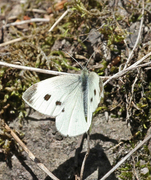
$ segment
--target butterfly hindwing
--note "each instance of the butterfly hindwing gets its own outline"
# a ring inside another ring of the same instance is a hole
[[[101,98],[103,98],[104,92],[102,91],[104,91],[103,87],[103,83],[102,81],[96,73],[92,72],[89,73],[88,84],[88,104],[87,119],[88,122],[91,126],[92,117],[93,113],[96,109],[98,105],[100,102]]]
[[[65,103],[65,108],[56,118],[56,126],[57,130],[63,134],[63,135],[67,136],[76,136],[85,133],[89,128],[88,124],[86,120],[84,112],[83,99],[83,94],[81,88],[83,87],[80,85],[68,96],[68,100]]]

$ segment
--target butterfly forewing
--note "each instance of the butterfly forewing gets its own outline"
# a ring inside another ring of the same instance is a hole
[[[78,86],[79,82],[79,75],[75,75],[75,76],[70,75],[64,76],[65,75],[47,79],[35,84],[29,88],[24,92],[23,97],[24,101],[30,106],[41,113],[48,115],[51,117],[55,117],[61,112],[64,107],[64,102],[65,104],[66,99],[71,92]]]

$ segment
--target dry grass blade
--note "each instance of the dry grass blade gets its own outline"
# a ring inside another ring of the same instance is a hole
[[[136,48],[139,42],[141,35],[142,28],[144,19],[144,0],[142,3],[143,8],[142,9],[142,16],[139,30],[137,39],[133,48],[130,54],[129,55],[129,56],[126,63],[125,64],[124,69],[126,69],[129,63]]]
[[[151,135],[150,135],[147,137],[141,142],[131,151],[120,161],[107,173],[106,172],[105,176],[104,176],[99,180],[104,180],[108,177],[111,175],[109,174],[111,174],[125,161],[136,151],[141,147],[142,147],[142,145],[148,141],[151,137]]]
[[[71,9],[67,9],[62,15],[53,25],[48,32],[51,32],[60,21],[66,16],[68,12],[71,12]]]
[[[18,42],[31,37],[31,35],[27,36],[15,39],[8,41],[4,43],[0,44],[0,48],[1,47],[11,44]]]
[[[0,65],[3,66],[10,67],[18,69],[33,71],[35,72],[47,74],[56,75],[56,76],[59,75],[71,75],[71,74],[63,72],[61,72],[50,70],[43,69],[31,67],[19,65],[8,63],[0,61]],[[107,79],[110,77],[108,76],[102,76],[99,78]]]
[[[20,69],[24,70],[35,71],[35,72],[48,74],[55,75],[68,75],[68,73],[63,72],[59,72],[50,70],[46,70],[38,68],[24,66],[20,65],[10,64],[11,63],[1,62],[0,60],[0,65],[4,66],[9,67]]]
[[[49,22],[49,19],[43,18],[33,18],[33,19],[21,21],[20,22],[16,22],[4,25],[3,28],[11,26],[22,25],[23,24],[35,22]]]
[[[84,179],[83,178],[84,169],[86,161],[88,157],[90,150],[89,139],[90,141],[90,134],[88,130],[87,135],[87,150],[82,163],[80,175],[80,180]]]
[[[107,83],[113,79],[118,78],[122,76],[127,73],[127,72],[135,69],[139,67],[138,65],[142,62],[147,58],[150,56],[151,56],[151,52],[149,53],[135,63],[128,67],[129,68],[124,69],[121,71],[117,73],[112,76],[106,81],[105,81],[103,85],[105,86]]]

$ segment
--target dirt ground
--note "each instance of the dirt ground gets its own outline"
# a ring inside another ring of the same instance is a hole
[[[43,116],[36,112],[35,112],[25,120],[24,120],[22,132],[26,133],[25,134],[24,141],[29,149],[33,152],[36,157],[55,175],[59,178],[63,180],[74,179],[75,153],[80,146],[82,135],[74,138],[68,137],[61,137],[55,130],[55,122]],[[130,129],[128,128],[126,124],[119,119],[113,119],[107,122],[103,114],[98,114],[94,119],[92,128],[90,144],[90,153],[86,163],[84,174],[84,179],[96,179],[101,178],[104,174],[108,172],[113,165],[116,157],[125,154],[124,149],[120,147],[120,151],[115,147],[120,140],[129,140],[131,137]],[[43,180],[45,179],[49,179],[36,165],[35,163],[31,161],[25,152],[23,152],[21,157],[19,154],[14,154],[11,159],[12,161],[11,168],[7,166],[5,162],[0,162],[0,167],[2,175],[2,179],[26,179],[30,180],[35,179]],[[86,139],[83,145],[83,149],[80,153],[78,157],[78,167],[79,169],[84,157],[86,149]],[[9,125],[17,130],[18,122],[16,121]],[[107,179],[113,180],[118,179],[114,173]]]
[[[4,1],[0,0],[0,26],[6,29],[1,28],[0,41],[0,61],[33,67],[75,73],[78,67],[77,63],[74,61],[69,65],[61,51],[68,52],[77,59],[83,65],[85,65],[85,60],[95,52],[95,56],[88,65],[89,70],[94,70],[100,75],[108,77],[113,75],[123,68],[126,63],[128,55],[128,50],[133,48],[138,36],[142,9],[142,1],[117,1],[117,3],[113,3],[109,1],[81,1],[77,2],[73,1],[19,1]],[[118,78],[105,85],[105,95],[104,102],[100,104],[101,109],[96,114],[93,119],[90,135],[90,152],[85,165],[83,177],[84,180],[99,180],[115,165],[124,157],[151,132],[150,124],[151,120],[151,72],[150,65],[139,68],[132,71],[123,77]],[[55,119],[52,119],[33,110],[26,106],[21,98],[24,91],[32,84],[46,77],[41,75],[11,68],[3,67],[0,71],[0,103],[1,107],[0,116],[1,121],[5,120],[14,131],[18,134],[29,149],[55,176],[61,180],[75,180],[75,174],[79,175],[84,156],[87,150],[87,142],[86,135],[82,135],[75,137],[64,137],[57,132],[55,126]],[[50,178],[30,159],[28,155],[21,147],[17,145],[12,137],[0,125],[0,180],[49,180]],[[130,157],[113,173],[106,180],[151,180],[151,141],[149,141]],[[140,36],[139,43],[129,64],[129,66],[146,55],[151,52],[151,6],[149,2],[145,1],[145,19]],[[71,14],[58,25],[51,34],[47,34],[49,29],[66,10],[66,2],[71,8],[76,9],[75,13]],[[49,20],[49,22],[31,22],[27,24],[5,26],[8,24],[25,20],[29,20],[32,18],[44,18]],[[150,57],[147,57],[143,63],[150,63]],[[17,42],[10,41],[17,38]],[[85,38],[87,41],[82,44]],[[9,45],[4,43],[9,41]],[[107,25],[102,28],[104,23]],[[125,45],[124,39],[128,44]],[[101,46],[103,43],[108,45]],[[101,28],[101,32],[97,31]]]

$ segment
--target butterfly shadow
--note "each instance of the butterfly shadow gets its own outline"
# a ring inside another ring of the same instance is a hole
[[[92,179],[98,179],[98,180],[106,174],[112,167],[101,145],[97,144],[96,144],[94,148],[90,149],[90,152],[88,157],[86,161],[83,175],[83,179],[89,178],[90,177]],[[85,152],[81,152],[82,148],[82,142],[80,146],[76,151],[75,157],[72,157],[59,166],[59,167],[52,172],[55,175],[60,179],[63,180],[75,180],[75,174],[78,175],[79,175],[81,168],[82,163],[85,155]],[[100,139],[103,141],[110,141],[114,143],[117,143],[117,141],[113,139],[111,139],[100,134],[94,134],[90,136],[91,140],[94,139]],[[109,180],[117,180],[114,173],[113,173],[106,179]],[[50,180],[51,178],[47,176],[45,179],[46,180]],[[82,141],[85,141],[84,140],[85,136],[84,136]],[[78,160],[77,162],[77,158],[78,156]]]
[[[51,118],[50,116],[46,115],[43,114],[35,110],[28,106],[27,108],[26,106],[26,110],[27,114],[26,117],[23,118],[27,121],[53,121],[54,123],[55,119],[56,118]]]
[[[46,117],[40,118],[40,119],[28,116],[28,117],[23,118],[27,121],[30,121],[28,120],[33,121],[50,121],[55,122],[55,119],[54,118]]]
[[[0,162],[6,162],[6,163],[9,168],[9,170],[6,166],[7,171],[5,170],[3,171],[2,176],[7,177],[5,176],[10,177],[10,179],[12,175],[17,178],[18,177],[18,173],[21,172],[22,174],[21,170],[17,170],[15,166],[16,165],[20,163],[24,168],[29,174],[29,176],[31,176],[33,180],[38,180],[38,178],[32,169],[26,162],[27,159],[26,156],[23,155],[21,151],[18,150],[18,147],[13,144],[12,145],[11,153],[8,154],[6,158],[6,154],[4,154],[0,153]],[[14,156],[17,158],[12,158]],[[8,176],[7,175],[8,173]]]
[[[109,136],[105,136],[102,134],[97,133],[90,135],[90,139],[93,140],[98,140],[98,139],[102,141],[107,142],[108,141],[113,143],[114,144],[118,144],[118,141],[114,139],[107,137]]]
[[[14,154],[18,160],[21,164],[31,176],[33,180],[38,180],[38,178],[34,172],[29,165],[27,165],[25,161],[26,159],[26,157],[17,151],[14,151]]]
[[[50,116],[42,114],[30,108],[28,110],[27,116],[23,118],[27,121],[51,121],[55,122],[55,118],[51,118]]]

